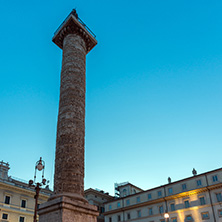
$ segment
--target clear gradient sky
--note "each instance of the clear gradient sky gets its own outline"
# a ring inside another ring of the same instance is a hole
[[[93,1],[85,0],[9,1],[0,0],[1,53],[0,58],[0,147],[1,159],[10,163],[10,175],[27,180],[33,178],[35,162],[42,156],[46,163],[46,177],[52,184],[56,135],[56,127],[59,97],[59,86],[62,56],[62,51],[51,41],[54,32],[73,8],[76,8],[80,18],[90,27],[97,36],[98,44],[87,56],[86,133],[86,167],[85,188],[100,188],[112,194],[114,183],[128,181],[146,190],[166,183],[169,175],[173,181],[191,176],[193,166],[200,173],[221,167],[222,135],[222,1],[192,0],[131,0]]]

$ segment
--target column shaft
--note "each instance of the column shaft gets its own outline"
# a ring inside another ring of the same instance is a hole
[[[83,196],[84,190],[84,154],[85,132],[85,71],[86,49],[85,41],[77,34],[68,34],[63,41],[63,55],[61,77],[59,109],[57,128],[56,155],[54,181],[54,188],[55,194],[70,193],[78,194]]]

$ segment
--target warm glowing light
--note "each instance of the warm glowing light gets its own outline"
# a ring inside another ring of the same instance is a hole
[[[164,216],[164,218],[169,218],[169,214],[167,213],[165,213]]]

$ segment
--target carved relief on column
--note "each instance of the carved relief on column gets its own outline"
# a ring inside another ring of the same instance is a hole
[[[57,128],[56,155],[54,182],[55,193],[57,194],[66,192],[78,194],[83,196],[84,188],[84,151],[85,129],[85,72],[86,44],[84,40],[77,34],[69,34],[64,38],[63,45],[63,56],[61,76],[60,96],[59,109]]]

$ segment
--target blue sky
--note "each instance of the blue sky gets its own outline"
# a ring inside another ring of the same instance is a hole
[[[11,164],[10,175],[27,180],[33,177],[35,163],[41,155],[46,163],[46,178],[52,182],[53,175],[57,117],[59,97],[59,82],[61,67],[62,51],[51,40],[55,31],[72,9],[76,8],[80,18],[93,30],[97,37],[98,44],[87,56],[86,133],[86,169],[85,188],[100,188],[113,194],[114,183],[128,181],[144,189],[166,184],[168,175],[174,181],[190,176],[193,166],[200,173],[221,167],[220,157],[222,146],[222,86],[222,28],[221,1],[209,1],[201,0],[193,1],[177,0],[99,1],[71,1],[67,0],[31,1],[1,1],[0,14],[1,36],[0,72],[1,76],[0,87],[0,141],[1,159]]]

